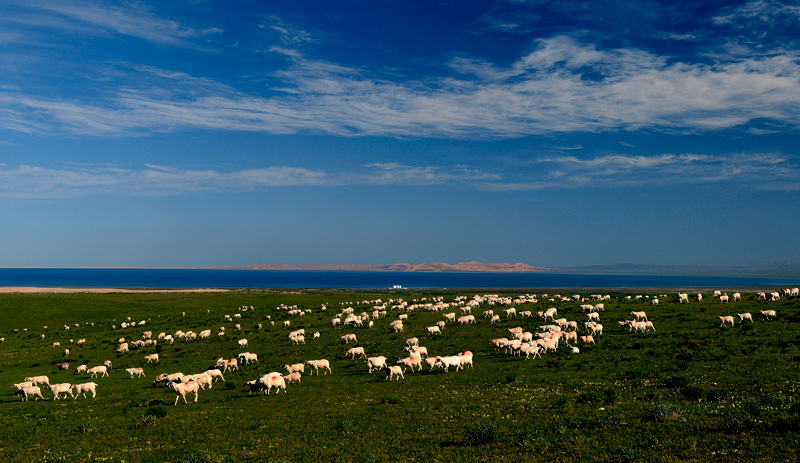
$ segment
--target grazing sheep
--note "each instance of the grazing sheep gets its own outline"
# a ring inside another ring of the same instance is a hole
[[[88,369],[86,373],[89,373],[91,378],[97,377],[97,375],[104,376],[109,376],[107,371],[107,367],[103,365],[99,365]]]
[[[106,366],[107,369],[110,370],[112,369],[112,362],[111,360],[107,360],[103,362],[103,365]]]
[[[132,379],[134,375],[137,375],[137,377],[146,376],[143,369],[144,368],[138,367],[134,368],[129,368],[125,370],[126,372],[130,374],[130,375]]]
[[[771,318],[776,317],[776,311],[774,310],[761,310],[760,313],[763,316],[768,320],[771,320]]]
[[[226,360],[225,359],[223,372],[227,371],[229,368],[233,369],[238,370],[238,363],[237,359],[233,358],[232,359]]]
[[[49,377],[42,375],[40,376],[27,377],[23,380],[25,381],[29,381],[31,382],[33,386],[38,386],[39,384],[43,384],[47,385],[50,384]]]
[[[210,369],[203,372],[208,375],[214,380],[216,380],[216,378],[220,378],[224,381],[225,381],[222,370],[217,369]]]
[[[396,362],[399,364],[404,364],[408,368],[409,368],[414,372],[417,366],[421,372],[422,366],[422,358],[418,355],[412,355],[406,358],[401,358]]]
[[[634,316],[638,322],[639,321],[643,319],[647,321],[647,316],[645,312],[643,311],[633,311],[629,313]]]
[[[684,303],[684,302],[688,303],[689,302],[688,293],[678,293],[679,301],[679,303]]]
[[[44,387],[50,389],[54,394],[54,400],[59,400],[59,394],[64,393],[66,398],[67,393],[74,397],[72,390],[71,392],[72,387],[70,383],[60,383],[56,384],[46,385]]]
[[[147,355],[144,357],[148,364],[152,362],[159,363],[159,354],[156,353],[154,354]]]
[[[386,366],[380,369],[387,374],[386,380],[393,380],[393,376],[397,376],[398,381],[400,378],[404,379],[404,372],[400,366]]]
[[[582,342],[586,343],[590,343],[595,344],[595,340],[594,340],[593,336],[589,335],[585,336],[581,336],[580,338]]]
[[[38,386],[31,386],[29,387],[25,387],[16,391],[14,395],[23,395],[22,401],[28,401],[29,396],[35,396],[38,402],[38,398],[42,398],[44,400],[41,390]]]
[[[456,371],[463,368],[461,362],[461,357],[457,356],[437,357],[436,365],[443,367],[445,372],[449,372],[449,367],[455,367]]]
[[[744,321],[744,320],[748,320],[753,323],[752,314],[748,312],[745,313],[737,313],[738,318],[739,316],[740,322],[740,323]]]
[[[87,366],[86,364],[82,364],[75,368],[74,374],[76,374],[87,371]]]
[[[720,303],[728,303],[729,301],[729,296],[727,294],[719,296]]]
[[[368,374],[375,370],[381,369],[386,367],[386,360],[387,360],[385,356],[378,356],[376,357],[370,357],[366,359],[366,363],[368,367]]]
[[[461,368],[464,369],[467,365],[471,367],[472,368],[474,368],[473,361],[473,353],[470,351],[465,351],[458,354],[460,361]]]
[[[26,382],[12,384],[12,387],[17,389],[15,390],[20,390],[26,387],[32,387],[33,383],[30,381],[24,381]]]
[[[281,388],[286,394],[286,384],[285,380],[283,376],[279,374],[276,375],[271,373],[267,375],[263,376],[258,380],[262,384],[262,388],[266,390],[265,394],[269,395],[272,388],[276,388],[276,393],[280,393]]]
[[[174,405],[176,405],[181,397],[183,398],[185,403],[188,404],[186,397],[187,394],[194,393],[195,395],[194,402],[196,403],[198,400],[199,390],[200,388],[198,383],[194,381],[190,381],[185,383],[172,382],[168,383],[168,386],[172,386],[177,395]]]
[[[341,340],[345,342],[346,344],[350,342],[350,341],[357,342],[358,342],[355,334],[354,333],[350,333],[342,336],[341,335]]]
[[[238,340],[238,345],[240,348],[244,348],[248,346],[248,340],[246,339],[242,339]]]
[[[406,340],[406,346],[410,347],[419,345],[419,341],[418,338],[414,337],[413,337]]]
[[[118,353],[125,353],[129,352],[129,348],[128,343],[120,343],[116,351]]]
[[[366,358],[366,355],[363,347],[355,347],[346,351],[345,356],[346,359],[348,356],[352,356],[354,360],[357,354]]]
[[[92,396],[93,400],[96,396],[96,390],[97,384],[93,382],[87,382],[89,383],[75,384],[71,386],[76,390],[74,397],[75,400],[79,394],[83,394],[84,398],[86,398],[86,392],[92,391]]]
[[[71,365],[67,362],[57,363],[58,368],[61,370],[67,371],[69,369],[69,365]]]
[[[314,368],[314,370],[319,376],[319,369],[327,370],[325,374],[330,373],[332,374],[329,361],[325,359],[321,359],[317,360],[308,360],[304,362]]]
[[[720,327],[723,327],[726,323],[730,323],[731,326],[734,326],[734,318],[731,316],[719,316],[717,317],[721,320],[721,324]]]
[[[431,327],[426,327],[427,332],[431,335],[436,334],[441,334],[441,331],[439,327],[437,326],[429,326]]]
[[[305,363],[298,363],[291,365],[287,364],[284,366],[287,371],[288,374],[295,373],[293,372],[298,372],[304,374]]]

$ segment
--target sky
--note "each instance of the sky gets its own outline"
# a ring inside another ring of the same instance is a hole
[[[423,1],[402,0],[142,1],[0,0],[0,267],[199,266],[265,264],[374,264],[481,261],[564,267],[626,263],[701,266],[800,265],[800,1],[586,1],[573,0]]]

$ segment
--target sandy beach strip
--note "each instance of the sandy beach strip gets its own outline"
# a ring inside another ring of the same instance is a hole
[[[179,289],[142,289],[120,288],[73,287],[37,287],[9,286],[7,287],[0,287],[0,293],[192,293],[215,292],[228,292],[228,289],[201,288]]]

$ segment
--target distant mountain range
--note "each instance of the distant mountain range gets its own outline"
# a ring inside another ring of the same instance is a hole
[[[520,263],[511,264],[505,263],[483,263],[474,261],[451,264],[437,262],[416,264],[404,263],[397,263],[390,265],[302,265],[268,264],[237,266],[219,266],[206,268],[221,269],[259,270],[316,270],[339,271],[379,271],[402,272],[523,272],[531,273],[536,272],[549,272],[555,270],[542,267],[535,267]]]
[[[453,264],[435,262],[415,264],[405,263],[397,263],[389,265],[302,265],[272,264],[202,267],[209,269],[253,270],[358,271],[415,272],[468,272],[491,273],[495,272],[538,273],[608,274],[670,275],[731,276],[800,278],[800,265],[757,265],[737,267],[707,266],[679,266],[636,264],[621,264],[554,268],[533,266],[521,263],[484,263],[472,261]]]

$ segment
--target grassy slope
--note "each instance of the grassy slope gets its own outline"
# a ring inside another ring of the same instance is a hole
[[[78,294],[0,295],[0,374],[0,380],[7,385],[34,374],[48,374],[53,382],[86,382],[89,376],[56,371],[64,347],[71,347],[70,370],[82,362],[93,366],[112,359],[112,376],[92,380],[99,384],[97,399],[53,401],[50,391],[43,391],[48,400],[22,403],[9,387],[0,399],[0,461],[80,461],[173,462],[210,461],[491,461],[539,458],[554,461],[800,461],[800,406],[798,402],[800,355],[800,298],[768,303],[746,296],[744,301],[722,306],[713,299],[681,305],[669,301],[654,309],[644,302],[614,298],[600,316],[606,330],[596,346],[581,346],[582,354],[571,355],[564,349],[529,362],[494,350],[487,340],[508,335],[504,329],[520,325],[532,331],[541,323],[538,319],[505,319],[491,326],[476,308],[477,326],[448,325],[441,337],[426,336],[423,328],[443,319],[442,313],[410,312],[405,333],[391,334],[387,326],[398,314],[377,320],[374,329],[331,327],[330,320],[343,303],[393,295],[329,291],[309,292],[245,291],[232,293],[184,294]],[[363,361],[345,360],[340,335],[354,331],[369,354],[397,359],[408,336],[418,336],[432,355],[451,355],[467,349],[475,352],[475,369],[466,371],[407,373],[404,381],[388,383],[378,371],[369,375]],[[172,406],[175,394],[167,388],[148,387],[158,372],[197,373],[211,366],[216,358],[236,356],[239,337],[249,338],[249,351],[259,353],[260,363],[226,375],[227,383],[217,382],[212,390],[201,391],[198,404]],[[247,395],[242,383],[290,363],[317,358],[330,358],[334,375],[306,376],[281,395]],[[228,336],[115,354],[117,338],[137,339],[145,328],[157,332],[216,330],[225,325]],[[634,335],[616,324],[633,310],[646,310],[659,331]],[[517,310],[558,307],[561,317],[584,321],[577,303],[538,303]],[[754,312],[756,323],[720,328],[717,317],[739,311]],[[309,332],[307,345],[293,346],[281,324],[286,319]],[[244,304],[257,310],[243,312],[241,336],[222,318]],[[295,318],[275,309],[281,303],[312,309],[312,314]],[[126,318],[149,320],[146,327],[111,330]],[[148,378],[130,379],[124,368],[143,365]],[[765,308],[778,310],[778,320],[763,322],[756,312]],[[143,355],[159,351],[161,365],[144,365]],[[277,324],[254,330],[269,314]],[[69,345],[69,339],[87,338],[86,346]],[[426,295],[408,292],[400,295],[407,301]],[[310,331],[321,331],[321,340],[310,341]],[[327,313],[318,310],[323,301],[331,305]],[[82,324],[65,332],[64,324]],[[369,306],[356,306],[356,311],[371,311]]]

